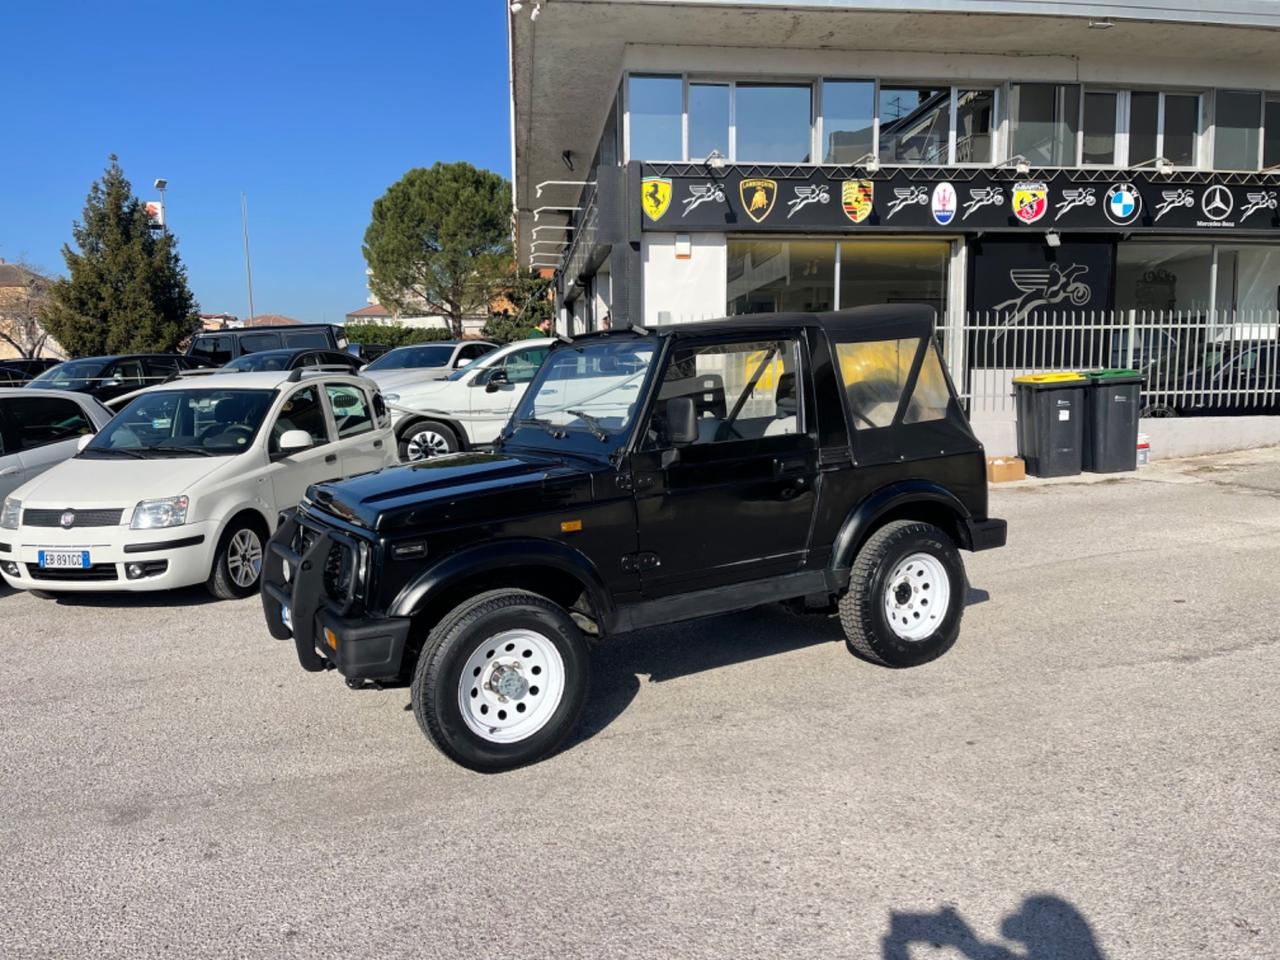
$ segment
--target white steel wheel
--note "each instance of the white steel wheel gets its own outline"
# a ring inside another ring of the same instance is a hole
[[[903,640],[916,641],[928,638],[937,630],[949,609],[951,598],[951,588],[948,574],[940,559],[928,553],[918,552],[907,556],[896,565],[886,580],[883,596],[885,618],[894,634]]]
[[[512,629],[497,633],[475,648],[465,663],[459,680],[458,695],[459,707],[464,721],[472,733],[489,742],[507,744],[525,740],[540,731],[554,715],[565,693],[565,665],[560,652],[548,637],[532,629]]]
[[[406,453],[409,460],[414,461],[426,459],[435,456],[440,456],[450,453],[451,449],[448,439],[438,432],[428,428],[413,430],[406,438]]]
[[[256,583],[261,571],[263,555],[262,543],[256,532],[246,527],[236,532],[227,547],[227,568],[233,582],[240,588],[250,588]]]

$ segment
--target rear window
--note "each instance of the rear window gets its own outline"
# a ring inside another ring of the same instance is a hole
[[[190,347],[189,354],[220,366],[232,359],[232,341],[230,336],[200,336],[195,339]]]
[[[836,349],[842,380],[848,397],[855,428],[859,430],[882,428],[892,425],[908,383],[912,366],[921,345],[920,337],[900,339],[837,344]],[[927,344],[916,385],[902,421],[907,424],[938,420],[945,418],[950,395],[944,372],[934,344],[930,340]]]

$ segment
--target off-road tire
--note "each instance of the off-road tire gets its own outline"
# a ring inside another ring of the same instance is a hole
[[[415,422],[401,433],[398,442],[399,459],[404,463],[415,462],[448,452],[452,453],[460,449],[459,439],[455,431],[447,424],[433,420],[421,420]],[[448,450],[437,450],[425,457],[417,457],[416,461],[411,459],[410,442],[413,437],[425,433],[433,433],[443,441]]]
[[[420,653],[411,688],[411,705],[420,728],[436,748],[460,765],[481,772],[502,772],[535,762],[555,753],[577,724],[586,701],[590,677],[589,648],[583,635],[566,610],[541,595],[518,589],[498,589],[474,596],[445,615],[429,633]],[[552,715],[542,726],[523,739],[503,744],[482,738],[468,726],[459,703],[462,672],[469,658],[496,634],[513,629],[526,629],[538,632],[555,647],[563,663],[563,693]]]
[[[249,521],[242,519],[233,522],[224,532],[220,540],[211,571],[206,583],[206,587],[210,594],[220,600],[242,599],[256,593],[261,585],[262,571],[260,566],[257,576],[252,584],[244,585],[237,583],[232,574],[229,564],[231,544],[238,534],[246,530],[252,532],[257,539],[261,561],[265,559],[268,538],[261,527]]]
[[[848,591],[839,600],[839,614],[849,650],[857,656],[870,662],[894,668],[918,666],[942,656],[956,642],[963,613],[967,583],[962,562],[955,544],[946,533],[934,525],[916,521],[890,521],[874,532],[860,550],[853,565]],[[927,553],[941,564],[949,580],[948,608],[934,631],[922,639],[911,640],[900,637],[889,624],[884,607],[888,579],[901,561],[917,553]]]

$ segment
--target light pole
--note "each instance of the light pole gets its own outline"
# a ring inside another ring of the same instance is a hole
[[[154,181],[154,187],[159,192],[161,213],[160,222],[162,228],[167,234],[167,210],[165,200],[165,192],[167,188],[167,179],[163,178],[156,178]]]

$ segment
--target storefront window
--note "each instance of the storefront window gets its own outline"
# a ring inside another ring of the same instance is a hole
[[[771,162],[804,163],[809,161],[812,148],[812,90],[811,85],[738,83],[736,87],[735,113],[736,143],[735,159],[740,162]]]
[[[874,116],[875,110],[874,83],[870,81],[824,81],[822,91],[824,151],[824,163],[852,163],[874,151]]]
[[[730,87],[726,84],[690,83],[688,97],[688,158],[692,161],[702,160],[716,150],[724,159],[730,156],[729,138],[730,116]]]
[[[1280,97],[1268,97],[1265,106],[1263,168],[1269,168],[1280,164]]]
[[[973,90],[959,89],[956,93],[956,129],[955,162],[988,164],[992,162],[992,134],[995,124],[995,95],[993,90]]]
[[[728,277],[728,314],[733,315],[782,311],[824,311],[834,309],[834,269],[836,245],[833,241],[731,239],[727,245]]]
[[[1280,309],[1280,246],[1245,245],[1237,247],[1218,247],[1218,264],[1215,303],[1215,311],[1220,314],[1229,310],[1243,311],[1247,314],[1272,313]]]
[[[680,160],[684,159],[683,142],[683,82],[679,76],[631,76],[628,87],[629,138],[629,160]]]
[[[1130,94],[1129,150],[1128,162],[1131,166],[1150,162],[1157,158],[1158,123],[1159,119],[1159,94],[1154,92],[1135,91]]]
[[[1258,168],[1262,98],[1259,92],[1227,91],[1217,91],[1214,124],[1214,166],[1220,169],[1239,170],[1254,170]]]
[[[879,154],[881,162],[887,164],[938,164],[947,162],[950,125],[950,88],[881,85],[879,100]]]
[[[1080,88],[1075,85],[1016,83],[1010,87],[1010,123],[1012,134],[1012,154],[1024,156],[1033,166],[1065,166],[1074,164],[1079,113]]]
[[[1081,160],[1083,164],[1092,165],[1113,166],[1116,161],[1117,94],[1109,92],[1088,92],[1084,94],[1083,117],[1083,136]]]
[[[1177,167],[1194,167],[1197,162],[1196,143],[1200,125],[1200,99],[1198,95],[1165,94],[1164,99],[1163,140],[1162,155]]]
[[[1117,247],[1115,307],[1120,310],[1178,311],[1190,318],[1207,316],[1211,308],[1211,285],[1213,250],[1212,245],[1140,242],[1121,242]]]
[[[951,246],[949,241],[885,239],[884,240],[842,241],[840,245],[841,269],[839,308],[895,303],[923,303],[933,306],[941,318],[946,315],[948,280]]]

